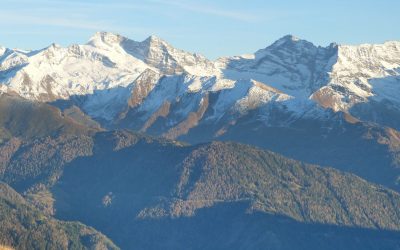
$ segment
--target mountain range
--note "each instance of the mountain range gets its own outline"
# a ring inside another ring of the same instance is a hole
[[[252,54],[210,60],[201,55],[180,50],[158,37],[152,36],[141,42],[108,32],[97,32],[86,44],[62,47],[54,43],[45,49],[28,51],[0,47],[0,180],[6,192],[15,193],[13,202],[27,204],[29,211],[47,219],[60,230],[67,230],[63,221],[79,221],[87,225],[80,225],[63,244],[69,247],[115,249],[116,245],[124,249],[258,249],[267,247],[276,249],[400,249],[400,210],[400,102],[396,95],[400,92],[400,42],[392,41],[377,45],[367,44],[354,46],[333,44],[322,47],[289,35]],[[29,242],[0,238],[0,244],[28,249]],[[87,244],[88,231],[95,237]],[[9,214],[21,212],[4,208]]]
[[[30,51],[0,48],[0,84],[3,96],[15,96],[42,105],[46,103],[61,110],[62,115],[92,128],[115,129],[130,129],[152,135],[195,143],[217,140],[232,140],[256,145],[306,162],[332,166],[355,173],[370,180],[397,188],[400,167],[398,162],[400,117],[398,97],[399,89],[400,42],[389,42],[379,45],[346,46],[333,43],[326,47],[319,47],[290,35],[282,38],[271,45],[250,55],[222,58],[212,61],[200,55],[179,50],[160,38],[152,36],[140,43],[116,34],[98,31],[85,45],[72,45],[66,48],[54,44],[42,50]],[[16,116],[11,105],[7,110],[8,117]]]
[[[206,101],[208,95],[215,94],[224,95],[212,105],[215,112],[214,117],[207,118],[214,121],[230,110],[243,113],[256,109],[265,110],[264,106],[272,104],[285,107],[291,112],[303,114],[311,110],[314,102],[320,107],[351,113],[355,117],[399,128],[398,121],[388,121],[383,117],[379,117],[379,111],[398,112],[399,102],[395,93],[399,91],[398,87],[400,60],[400,42],[388,42],[378,45],[369,45],[351,46],[332,44],[327,47],[318,47],[309,42],[289,35],[282,38],[271,45],[250,55],[222,58],[211,61],[200,55],[190,53],[177,49],[158,37],[152,36],[140,43],[113,33],[98,32],[84,45],[74,45],[64,48],[54,44],[42,50],[32,51],[15,50],[0,48],[0,76],[2,87],[2,92],[15,93],[30,100],[43,101],[69,100],[73,97],[85,97],[78,104],[83,111],[98,119],[103,119],[111,124],[121,123],[121,119],[125,118],[127,111],[137,108],[137,112],[155,113],[165,103],[176,104],[175,113],[181,113],[183,117],[200,109],[201,103]],[[192,96],[191,107],[180,107],[187,96]],[[180,122],[179,117],[175,117],[173,126]],[[163,95],[164,103],[156,97]],[[141,115],[143,121],[149,120]],[[370,113],[364,109],[371,109]]]

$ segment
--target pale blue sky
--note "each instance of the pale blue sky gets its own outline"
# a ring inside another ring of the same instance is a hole
[[[332,42],[350,44],[383,42],[387,40],[400,40],[400,0],[282,0],[278,1],[260,0],[206,0],[202,1],[186,0],[139,0],[130,1],[118,0],[110,1],[102,0],[98,1],[90,0],[81,1],[73,0],[0,0],[0,45],[13,48],[36,49],[43,48],[54,42],[65,46],[74,43],[85,43],[95,31],[108,31],[115,32],[139,41],[153,34],[161,37],[177,47],[193,52],[198,52],[212,59],[220,56],[250,53],[265,47],[286,34],[291,34],[310,41],[316,44],[325,46]]]

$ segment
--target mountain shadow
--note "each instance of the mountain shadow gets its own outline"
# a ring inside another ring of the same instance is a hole
[[[355,176],[334,170],[300,163],[260,149],[234,143],[223,143],[217,142],[195,146],[184,146],[166,141],[160,144],[157,140],[147,141],[143,138],[132,143],[119,143],[127,140],[116,140],[115,135],[106,133],[97,135],[91,156],[78,158],[65,165],[63,173],[49,191],[54,199],[54,209],[57,217],[66,220],[79,220],[103,232],[121,247],[127,249],[156,249],[161,247],[169,249],[230,249],[236,246],[246,249],[256,249],[265,244],[273,249],[293,249],[297,244],[304,249],[320,249],[324,242],[332,242],[332,248],[342,245],[344,249],[380,249],[381,245],[394,250],[399,244],[400,219],[399,214],[400,197],[397,193],[365,181]],[[296,237],[291,238],[295,228],[301,231]],[[361,240],[350,244],[354,237]]]
[[[4,183],[0,182],[0,250],[3,245],[17,249],[97,249],[101,250],[112,249],[119,249],[106,237],[92,228],[86,226],[78,222],[70,222],[60,221],[44,214],[30,204],[19,194],[10,187]]]

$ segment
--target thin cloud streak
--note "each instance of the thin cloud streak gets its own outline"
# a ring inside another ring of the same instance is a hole
[[[6,28],[15,25],[25,25],[25,27],[34,26],[72,28],[72,29],[98,31],[100,30],[118,32],[137,32],[141,33],[148,32],[149,28],[144,26],[140,27],[136,27],[128,26],[125,21],[122,25],[119,20],[111,19],[106,19],[90,18],[94,16],[105,16],[111,18],[114,16],[103,15],[111,10],[120,11],[140,10],[145,11],[157,5],[150,3],[130,4],[118,2],[101,2],[91,2],[57,1],[39,0],[38,3],[42,4],[47,3],[46,8],[40,5],[36,6],[23,5],[4,8],[0,11],[0,27]],[[24,3],[24,0],[20,0],[18,4]],[[8,2],[14,3],[12,0]],[[9,0],[3,0],[7,2]]]
[[[16,5],[20,10],[25,8],[27,10],[36,10],[59,11],[64,11],[68,10],[73,11],[91,10],[94,11],[98,10],[109,11],[110,9],[117,10],[153,10],[156,6],[150,3],[153,1],[145,1],[137,2],[123,3],[118,1],[106,2],[89,2],[57,0],[39,0],[35,2],[35,5],[28,5],[33,3],[29,0],[20,0],[16,3],[15,0],[2,0]],[[45,7],[40,7],[44,5]]]
[[[95,32],[98,31],[109,31],[119,33],[134,33],[140,35],[146,36],[150,34],[148,34],[149,28],[144,27],[126,26],[117,25],[110,22],[105,21],[99,22],[89,22],[85,20],[72,19],[68,18],[59,18],[45,17],[47,18],[32,16],[16,17],[12,15],[5,15],[0,12],[0,22],[3,24],[12,23],[15,27],[15,25],[19,25],[28,26],[28,25],[53,27],[68,28],[79,30],[83,30]],[[7,32],[3,29],[2,33]]]
[[[191,2],[178,1],[170,0],[150,0],[152,2],[179,8],[181,9],[199,13],[204,14],[233,19],[240,21],[251,22],[257,21],[261,18],[253,14],[227,10],[220,9],[214,6],[209,6],[201,5]]]
[[[3,24],[7,24],[7,23],[15,25],[15,24],[32,25],[54,26],[59,27],[73,28],[89,30],[94,30],[108,28],[106,23],[100,22],[91,22],[84,20],[80,20],[69,18],[42,17],[34,16],[26,16],[28,15],[21,16],[17,16],[13,14],[3,13],[0,12],[0,20]]]

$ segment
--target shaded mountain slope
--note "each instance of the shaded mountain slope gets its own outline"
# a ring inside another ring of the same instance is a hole
[[[325,117],[318,119],[305,116],[300,119],[295,119],[290,115],[272,109],[268,124],[262,121],[258,112],[252,112],[228,123],[223,120],[217,125],[204,123],[192,129],[186,134],[177,138],[180,140],[195,143],[204,142],[212,140],[223,140],[236,141],[261,147],[284,155],[288,157],[307,162],[324,166],[329,166],[356,174],[368,180],[399,190],[400,162],[400,133],[396,130],[371,123],[362,122],[345,113],[339,113],[327,112]],[[232,119],[228,115],[226,119]]]
[[[324,249],[328,250],[345,249],[351,250],[366,249],[399,249],[399,233],[391,231],[341,227],[309,223],[300,223],[290,218],[257,212],[249,214],[247,211],[248,203],[227,203],[216,205],[210,208],[201,209],[192,217],[166,218],[156,220],[148,219],[137,222],[132,235],[138,238],[136,242],[137,249],[255,249],[290,250],[296,249],[303,250],[317,250]],[[126,249],[134,249],[136,248],[127,246]]]
[[[18,249],[111,249],[118,249],[110,240],[100,233],[93,229],[77,222],[67,222],[59,221],[45,215],[24,200],[24,198],[6,184],[0,182],[0,245],[9,246]]]
[[[316,249],[326,240],[337,241],[344,245],[350,241],[347,231],[361,238],[360,242],[347,245],[347,249],[357,248],[378,249],[378,245],[387,245],[389,249],[396,249],[399,243],[400,217],[400,195],[393,191],[370,183],[356,176],[331,169],[304,164],[261,149],[234,143],[215,142],[194,146],[186,146],[178,143],[143,136],[124,131],[98,133],[93,137],[69,139],[64,137],[44,139],[22,144],[5,163],[2,179],[15,186],[33,203],[49,214],[54,214],[59,218],[67,220],[79,220],[100,230],[123,248],[158,248],[163,245],[171,249],[200,249],[208,246],[216,233],[222,233],[226,240],[216,243],[216,249],[228,249],[240,245],[239,239],[251,240],[257,237],[260,241],[253,244],[255,249],[276,239],[272,249],[289,249],[295,247],[296,242],[307,242],[302,246]],[[66,146],[64,150],[57,150],[58,154],[46,155],[49,150],[36,150],[50,144],[49,140],[53,143],[52,147]],[[286,242],[293,232],[290,228],[297,226],[303,232],[291,243]],[[224,223],[236,226],[228,232],[224,228]],[[18,182],[21,177],[25,183],[32,183],[26,186]],[[27,170],[31,166],[35,170],[33,175]],[[250,226],[254,220],[259,220],[260,224]],[[28,163],[22,159],[35,159]],[[79,148],[79,153],[71,148]],[[23,165],[27,168],[17,168]]]
[[[288,237],[286,229],[297,222],[307,223],[300,230],[317,230],[319,224],[326,225],[336,225],[338,228],[322,228],[328,232],[334,232],[335,241],[349,241],[342,228],[368,228],[378,230],[398,230],[400,221],[399,213],[400,197],[397,193],[369,183],[355,176],[341,173],[335,170],[305,165],[265,151],[232,143],[213,143],[194,148],[188,152],[175,153],[180,149],[170,151],[166,148],[153,147],[127,148],[111,154],[102,154],[92,157],[79,159],[68,164],[60,181],[51,189],[55,199],[56,214],[61,218],[81,220],[102,230],[124,248],[136,243],[146,248],[157,248],[167,244],[171,249],[206,248],[215,234],[225,232],[222,225],[231,223],[236,226],[220,240],[221,244],[217,248],[228,249],[240,244],[244,249],[246,244],[237,242],[243,237],[253,238],[261,235],[258,247],[269,242],[268,233],[270,229],[281,244]],[[399,234],[394,232],[388,235],[389,242],[385,241],[384,233],[377,231],[371,231],[375,239],[359,245],[368,248],[373,248],[379,244],[374,240],[381,240],[393,247],[398,245]],[[290,221],[280,229],[265,225],[248,230],[244,225],[250,225],[257,213],[261,221],[272,219],[270,224],[280,220],[275,216],[282,216]],[[324,236],[306,233],[297,242],[308,241],[313,247],[323,242]],[[154,155],[155,150],[169,156],[160,158]],[[287,248],[294,248],[296,243],[290,243]],[[157,237],[157,243],[152,243],[152,237]],[[235,219],[231,218],[231,213],[237,213]],[[369,238],[364,234],[359,232],[360,237]],[[206,221],[200,227],[198,223],[202,220]],[[347,250],[357,245],[349,244]],[[308,222],[316,226],[307,227]],[[79,196],[70,194],[79,192]],[[108,218],[113,218],[111,223]],[[276,245],[273,249],[279,249]]]
[[[65,112],[63,113],[58,109],[47,104],[29,101],[20,97],[4,94],[0,95],[0,140],[4,140],[13,137],[19,137],[23,139],[39,138],[45,136],[63,134],[85,134],[100,130],[100,127],[93,122],[90,122],[90,118],[85,119],[83,114],[79,115],[72,112]],[[82,117],[81,120],[77,118]]]

